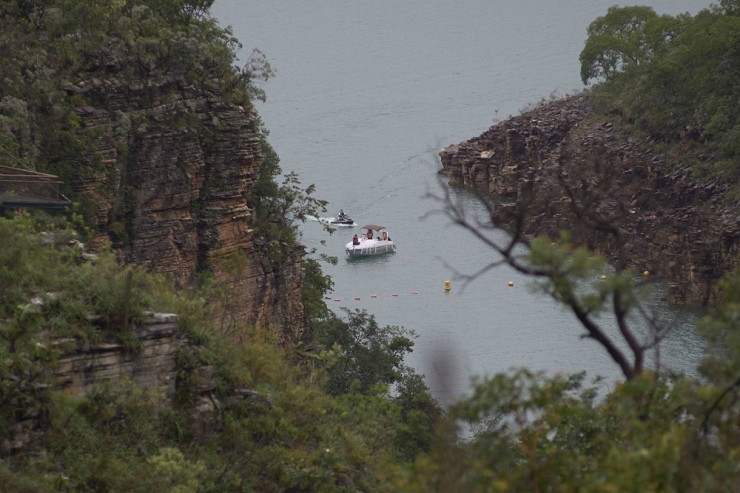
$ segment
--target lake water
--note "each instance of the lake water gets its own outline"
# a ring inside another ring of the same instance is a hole
[[[343,248],[356,230],[344,228],[329,236],[315,221],[301,227],[306,246],[340,258],[337,265],[324,267],[335,283],[329,306],[367,309],[382,324],[400,325],[417,332],[416,348],[406,361],[423,374],[434,395],[444,404],[469,391],[469,378],[524,366],[549,373],[585,371],[592,376],[603,375],[608,383],[622,377],[618,369],[598,344],[581,338],[583,332],[575,318],[546,297],[528,290],[529,281],[506,267],[497,268],[463,286],[454,273],[472,274],[494,258],[492,252],[437,213],[442,206],[428,195],[440,192],[438,152],[446,146],[479,135],[492,125],[545,98],[581,90],[579,54],[585,42],[587,25],[614,4],[614,0],[523,1],[487,0],[376,0],[363,2],[348,0],[216,0],[211,11],[223,26],[230,25],[245,48],[239,54],[245,60],[254,47],[262,50],[277,74],[264,85],[268,100],[256,106],[270,133],[269,141],[280,156],[283,171],[297,171],[304,185],[315,183],[318,197],[329,201],[331,215],[343,209],[360,224],[385,224],[398,248],[396,254],[360,260],[346,260]],[[656,309],[674,321],[675,329],[661,351],[662,364],[693,374],[703,346],[693,333],[697,313],[656,304]],[[641,1],[661,14],[696,13],[709,2],[684,0]],[[473,195],[463,190],[451,192],[474,212],[480,208]],[[451,280],[451,291],[444,292],[445,280]],[[617,330],[606,320],[610,334]]]

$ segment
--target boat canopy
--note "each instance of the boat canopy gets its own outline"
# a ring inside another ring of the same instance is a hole
[[[362,229],[364,229],[381,230],[386,229],[385,226],[370,224],[369,224],[362,226],[361,230]]]

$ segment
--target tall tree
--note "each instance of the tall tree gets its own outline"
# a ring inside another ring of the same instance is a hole
[[[592,80],[610,80],[620,71],[649,61],[654,56],[663,54],[668,43],[677,35],[681,27],[681,19],[668,16],[658,16],[652,8],[639,6],[622,8],[615,6],[609,8],[606,15],[598,18],[589,25],[587,42],[580,56],[581,66],[581,78],[584,84]]]

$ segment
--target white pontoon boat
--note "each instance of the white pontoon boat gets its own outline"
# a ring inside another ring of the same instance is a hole
[[[384,226],[371,224],[367,224],[361,228],[359,235],[355,235],[352,241],[346,244],[345,251],[349,257],[370,256],[395,252],[396,247],[389,235],[387,230]]]

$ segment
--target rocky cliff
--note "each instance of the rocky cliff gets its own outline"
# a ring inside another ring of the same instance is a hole
[[[179,287],[193,286],[199,273],[210,272],[216,289],[229,293],[229,306],[221,309],[218,322],[233,327],[236,323],[281,326],[281,340],[307,340],[307,335],[300,296],[302,247],[282,244],[287,259],[276,266],[264,253],[265,240],[255,236],[252,230],[253,212],[247,205],[250,187],[256,179],[262,160],[256,115],[242,107],[224,102],[217,80],[206,81],[197,88],[180,75],[168,75],[138,83],[125,81],[112,76],[108,79],[94,78],[64,87],[68,95],[82,99],[88,104],[77,108],[82,127],[92,138],[94,151],[88,159],[97,161],[93,168],[98,171],[72,184],[76,191],[94,197],[97,208],[94,247],[110,241],[125,261],[142,265],[152,271],[170,275]]]
[[[740,263],[740,208],[728,193],[730,188],[720,182],[695,179],[689,170],[670,168],[661,145],[647,137],[636,135],[618,121],[599,118],[592,112],[587,93],[540,106],[492,127],[479,136],[441,150],[442,173],[448,176],[451,185],[460,185],[491,193],[502,200],[496,214],[499,225],[507,229],[517,217],[525,217],[524,233],[529,236],[556,235],[560,229],[570,230],[574,241],[590,248],[614,261],[619,255],[615,237],[599,225],[614,224],[622,238],[624,260],[639,270],[648,270],[667,282],[669,302],[676,304],[702,305],[712,301],[712,288],[721,277]],[[699,159],[712,159],[700,154]]]
[[[177,314],[147,313],[142,323],[132,328],[132,334],[141,344],[135,352],[120,342],[84,342],[74,339],[57,339],[49,342],[59,354],[51,374],[45,379],[46,383],[36,383],[28,390],[28,394],[34,396],[34,402],[13,425],[8,437],[0,442],[0,456],[5,457],[26,450],[43,450],[42,441],[48,424],[41,410],[48,399],[46,388],[58,390],[70,397],[85,397],[105,385],[129,381],[137,387],[159,397],[159,404],[176,407],[176,391],[185,387],[194,394],[193,401],[189,406],[189,430],[196,439],[207,436],[220,425],[220,404],[215,395],[215,377],[213,367],[202,366],[186,372],[177,367],[177,351],[198,352],[198,348],[190,343],[177,328]]]

